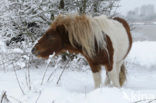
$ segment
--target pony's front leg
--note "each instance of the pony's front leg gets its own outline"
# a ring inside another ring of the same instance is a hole
[[[94,83],[94,87],[95,89],[100,87],[101,85],[101,65],[100,65],[96,63],[90,58],[89,58],[86,56],[85,56],[89,64],[92,71]]]
[[[95,88],[100,88],[101,84],[101,71],[97,72],[93,72],[94,85]]]
[[[94,82],[94,87],[96,88],[100,88],[101,84],[101,66],[99,65],[95,65],[91,64],[91,66],[90,64],[93,76]]]

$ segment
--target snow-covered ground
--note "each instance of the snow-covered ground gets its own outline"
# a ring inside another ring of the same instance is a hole
[[[61,73],[63,69],[57,68],[56,70],[56,66],[52,67],[46,67],[46,65],[41,65],[37,68],[32,66],[28,69],[20,69],[15,72],[13,68],[12,64],[5,65],[5,69],[0,64],[0,99],[3,92],[6,91],[7,96],[11,103],[156,103],[156,41],[135,41],[133,44],[132,49],[130,53],[126,59],[127,75],[127,81],[122,88],[106,87],[102,86],[101,88],[95,90],[94,87],[91,70],[89,70],[89,66],[76,66],[76,60],[73,65],[72,68],[68,69],[65,70],[58,84],[57,82]],[[15,53],[19,59],[21,57],[17,55],[24,52],[20,49],[16,49],[8,50],[3,41],[4,40],[0,40],[0,61],[3,61],[4,58],[2,57],[4,52],[9,54],[10,53]],[[22,68],[27,64],[21,63],[22,59],[19,63]],[[18,77],[22,91],[19,86],[16,76]],[[43,81],[43,76],[46,70],[47,70],[44,80]],[[105,77],[105,70],[103,70],[103,77]],[[53,73],[50,79],[48,79],[52,71]],[[82,68],[77,70],[73,69],[74,68]],[[84,68],[84,72],[80,70]],[[30,74],[27,73],[30,72]]]
[[[16,71],[21,86],[24,92],[24,96],[22,93],[17,82],[16,76],[13,70],[6,72],[1,69],[0,74],[0,92],[7,91],[7,95],[9,99],[12,103],[132,103],[136,101],[143,100],[143,102],[138,103],[147,103],[151,100],[156,99],[156,62],[156,42],[146,41],[142,42],[134,42],[133,47],[131,51],[126,60],[127,68],[127,82],[122,88],[104,87],[94,90],[91,70],[83,71],[79,71],[65,70],[58,85],[56,83],[61,73],[62,69],[56,70],[49,81],[47,81],[49,76],[54,69],[54,68],[49,67],[46,74],[43,84],[41,85],[42,78],[45,71],[45,66],[41,66],[40,68],[36,69],[30,69],[30,81],[28,84],[26,81],[26,76],[27,70],[20,70]],[[103,69],[103,74],[105,78],[105,72]],[[150,103],[156,103],[156,101],[154,101]]]

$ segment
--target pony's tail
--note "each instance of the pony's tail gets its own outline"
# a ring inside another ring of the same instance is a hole
[[[124,62],[121,67],[120,74],[119,73],[119,78],[120,86],[122,87],[124,83],[126,80],[126,71],[127,73],[126,68],[124,64]]]

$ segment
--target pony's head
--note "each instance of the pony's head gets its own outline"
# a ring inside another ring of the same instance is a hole
[[[63,30],[64,29],[63,26],[59,26],[55,28],[49,28],[46,32],[40,39],[37,44],[33,47],[32,52],[32,54],[36,55],[37,57],[48,58],[49,56],[50,55],[54,53],[55,52],[56,54],[60,52],[63,48],[64,42],[63,44],[63,39],[61,35],[63,35],[60,33],[64,33]]]
[[[43,36],[38,42],[32,50],[32,53],[36,55],[37,56],[46,58],[51,54],[54,52],[57,54],[58,53],[63,49],[64,49],[64,45],[67,47],[66,43],[69,43],[68,48],[67,48],[64,50],[69,49],[69,44],[71,48],[81,49],[83,53],[90,57],[93,57],[95,54],[95,44],[97,44],[97,47],[100,48],[100,47],[104,48],[106,47],[103,33],[98,31],[102,31],[101,29],[96,22],[98,21],[88,16],[84,15],[78,16],[80,15],[67,15],[65,16],[59,15],[52,24],[50,28]]]

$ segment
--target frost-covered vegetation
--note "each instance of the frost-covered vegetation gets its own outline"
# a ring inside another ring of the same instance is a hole
[[[60,14],[76,13],[83,14],[83,13],[95,16],[98,15],[105,14],[111,17],[117,14],[116,10],[119,6],[120,0],[52,0],[1,0],[0,3],[1,4],[0,9],[0,103],[68,103],[130,103],[155,103],[156,95],[156,83],[152,81],[156,81],[155,71],[156,65],[156,54],[155,56],[156,48],[156,41],[137,42],[133,43],[133,47],[127,59],[126,60],[128,76],[127,78],[127,82],[122,89],[114,88],[102,87],[96,90],[93,89],[93,85],[92,74],[88,65],[84,58],[80,55],[72,55],[67,52],[63,55],[55,57],[51,57],[47,60],[39,59],[35,57],[31,54],[31,49],[37,40],[42,36],[56,16]],[[105,71],[103,68],[103,75],[105,78]],[[137,32],[133,32],[133,35],[137,34]]]

